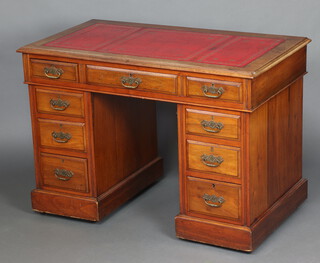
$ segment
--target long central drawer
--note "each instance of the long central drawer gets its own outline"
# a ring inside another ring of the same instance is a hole
[[[125,69],[116,68],[100,66],[87,65],[86,76],[88,84],[95,84],[107,86],[112,87],[130,89],[128,90],[150,91],[159,93],[172,94],[177,94],[177,76],[173,74],[169,74],[159,73],[144,71]]]

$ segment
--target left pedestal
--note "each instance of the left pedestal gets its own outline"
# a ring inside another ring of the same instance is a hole
[[[98,221],[157,180],[162,176],[162,159],[157,156],[156,115],[155,103],[150,101],[93,93],[41,86],[31,85],[29,89],[32,121],[37,189],[32,191],[32,206],[35,211],[89,220]]]

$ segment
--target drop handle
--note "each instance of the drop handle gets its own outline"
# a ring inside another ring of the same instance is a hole
[[[63,100],[60,98],[56,99],[52,99],[49,101],[51,108],[57,111],[63,111],[67,109],[70,105],[71,104],[67,101]]]
[[[224,124],[220,122],[216,122],[212,120],[211,121],[203,120],[202,120],[200,124],[201,124],[202,128],[206,131],[210,133],[218,133],[224,128]]]
[[[53,66],[47,67],[44,68],[44,73],[47,78],[54,79],[59,79],[64,72],[61,68],[56,68],[56,67],[52,65]]]
[[[68,181],[72,178],[74,174],[73,172],[69,170],[56,168],[54,171],[54,174],[57,179],[64,181]]]
[[[209,167],[218,167],[223,163],[224,159],[220,156],[215,156],[211,154],[209,155],[203,154],[200,158],[203,164],[204,164]]]
[[[216,99],[221,97],[221,95],[226,91],[221,87],[215,87],[215,84],[213,84],[210,86],[204,85],[202,86],[202,90],[203,94],[207,97]]]
[[[69,133],[65,133],[60,131],[60,132],[53,131],[51,134],[51,137],[52,135],[54,141],[58,143],[67,143],[72,137],[73,136]]]
[[[209,205],[207,206],[218,208],[222,206],[222,205],[225,201],[225,199],[221,196],[219,197],[215,195],[204,194],[203,197],[202,197],[206,205]]]
[[[142,82],[143,81],[139,78],[133,77],[132,73],[131,75],[130,73],[129,76],[125,76],[121,77],[121,83],[123,87],[133,89],[139,88],[138,87]]]

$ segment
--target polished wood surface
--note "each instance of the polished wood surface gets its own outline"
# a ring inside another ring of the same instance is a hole
[[[152,101],[145,101],[101,94],[93,94],[93,127],[95,164],[97,192],[97,195],[102,194],[109,189],[157,157],[156,117],[155,103]]]
[[[127,88],[123,85],[129,85],[124,83],[122,83],[121,79],[127,77],[132,76],[132,78],[138,79],[142,82],[139,84],[131,84],[132,89],[144,90],[154,92],[174,94],[177,92],[177,76],[168,74],[164,74],[152,72],[148,72],[132,70],[115,68],[102,67],[90,65],[87,65],[87,83],[90,84],[104,85],[114,87]]]
[[[240,114],[233,112],[205,110],[201,110],[190,108],[186,108],[186,132],[191,134],[207,136],[218,138],[222,138],[240,140]]]
[[[55,67],[56,69],[60,69],[62,73],[59,73],[62,75],[56,80],[58,81],[60,80],[65,81],[78,82],[78,73],[77,64],[71,63],[64,63],[62,62],[45,60],[31,59],[30,64],[31,78],[35,79],[40,78],[48,78],[48,76],[53,78],[54,80],[57,76],[54,74],[50,73],[46,75],[44,69],[52,67]]]
[[[258,221],[251,226],[238,226],[234,224],[227,223],[180,214],[175,218],[176,228],[176,233],[179,238],[225,247],[248,252],[254,251],[288,216],[294,212],[297,208],[307,197],[307,181],[302,179],[297,183],[271,207],[268,210]]]
[[[228,219],[234,221],[239,221],[241,214],[241,188],[239,185],[227,183],[211,180],[207,180],[189,177],[187,179],[187,191],[188,195],[187,204],[188,209],[187,210],[189,215],[197,214],[210,216],[215,218],[215,220]],[[204,195],[215,196],[213,197],[223,198],[224,202],[221,204],[217,202],[206,201]]]
[[[214,80],[216,79],[204,79],[191,77],[187,77],[186,82],[187,80],[186,89],[186,95],[190,97],[196,97],[205,98],[212,101],[229,101],[237,103],[242,103],[242,83]],[[213,95],[218,96],[215,94],[205,93],[203,90],[204,85],[209,88],[213,86],[217,88],[222,88],[224,92],[217,98],[213,98],[207,97]]]
[[[240,152],[239,148],[215,144],[211,144],[200,142],[193,141],[187,140],[187,157],[188,163],[187,167],[191,170],[197,170],[206,172],[224,174],[228,176],[240,177],[239,165],[241,160],[240,159]],[[216,161],[204,160],[203,155],[209,156],[220,157],[224,160],[220,163]]]
[[[42,180],[42,188],[47,190],[62,191],[64,190],[69,191],[88,192],[88,181],[87,160],[85,159],[69,157],[49,154],[42,153],[40,156],[40,160]],[[62,175],[55,172],[56,169],[67,171],[71,173],[72,177],[67,177]]]
[[[54,90],[56,91],[51,91],[44,88],[42,90],[40,86],[36,91],[36,97],[37,111],[40,113],[46,113],[44,114],[50,113],[55,114],[72,116],[79,117],[84,117],[84,110],[83,93],[75,93],[60,91]],[[59,100],[62,101],[62,105],[59,105]]]
[[[306,72],[306,46],[311,40],[301,37],[280,36],[150,25],[142,26],[161,29],[224,34],[260,38],[278,38],[283,42],[243,67],[237,67],[155,58],[124,55],[45,46],[49,42],[98,22],[104,24],[138,26],[142,24],[92,20],[58,34],[22,47],[18,51],[23,53],[25,83],[29,85],[30,103],[34,145],[36,178],[36,189],[32,191],[32,204],[35,211],[97,221],[108,215],[135,195],[161,178],[163,172],[162,161],[157,152],[156,115],[155,100],[177,103],[179,161],[180,213],[175,219],[177,237],[244,251],[252,251],[287,217],[307,198],[307,181],[302,178],[302,102],[303,76]]]
[[[78,123],[61,121],[53,120],[42,119],[38,119],[39,131],[40,141],[40,145],[44,147],[49,147],[62,148],[82,151],[86,151],[85,138],[84,123]],[[70,135],[70,139],[66,139],[59,135],[59,133]],[[55,138],[54,132],[57,136]]]

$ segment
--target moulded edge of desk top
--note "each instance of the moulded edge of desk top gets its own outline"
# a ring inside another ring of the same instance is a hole
[[[47,55],[52,56],[87,60],[103,62],[116,63],[127,65],[131,65],[154,68],[211,74],[244,78],[253,79],[276,65],[311,42],[309,38],[275,35],[237,32],[228,31],[190,28],[133,23],[112,21],[94,20],[94,19],[56,34],[44,39],[29,44],[18,49],[17,52],[30,54]],[[170,29],[199,32],[216,33],[222,34],[241,35],[257,37],[278,37],[286,40],[281,44],[244,67],[235,67],[200,63],[162,59],[106,53],[102,53],[93,51],[88,51],[44,46],[43,44],[93,24],[96,23],[102,23],[126,25],[142,26],[154,28]]]

